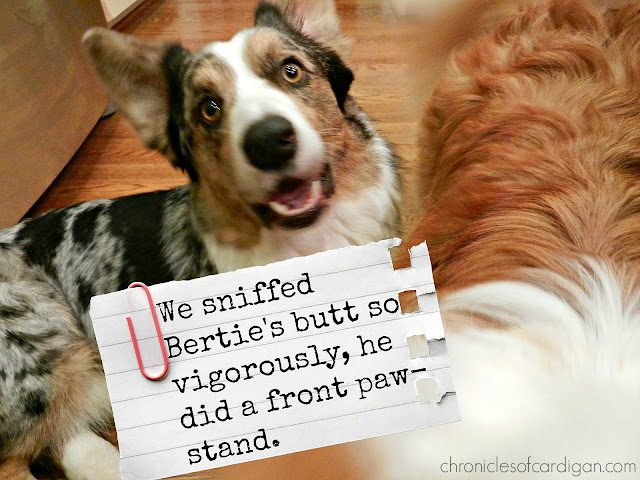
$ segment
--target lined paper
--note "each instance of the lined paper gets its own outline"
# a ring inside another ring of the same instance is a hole
[[[188,281],[166,283],[150,287],[169,359],[169,373],[160,381],[148,381],[139,370],[125,317],[132,319],[146,371],[152,374],[162,369],[163,361],[145,292],[137,288],[92,298],[91,315],[102,359],[118,433],[122,479],[150,480],[460,420],[426,244],[411,250],[412,267],[394,272],[388,250],[400,241],[395,239],[357,247],[352,247]],[[420,311],[402,315],[397,293],[416,289]],[[428,341],[428,355],[412,360],[406,338],[422,334]],[[419,379],[426,379],[438,391],[431,391],[429,401],[419,394]]]

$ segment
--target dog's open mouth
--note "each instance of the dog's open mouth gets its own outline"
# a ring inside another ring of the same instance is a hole
[[[327,205],[334,189],[330,166],[328,164],[320,177],[307,179],[291,178],[283,178],[266,203],[254,207],[256,212],[267,226],[276,226],[293,229],[306,227],[315,222]]]

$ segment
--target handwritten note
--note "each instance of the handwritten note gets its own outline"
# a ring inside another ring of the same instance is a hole
[[[155,383],[141,376],[125,317],[131,316],[145,367],[150,374],[162,370],[162,356],[145,293],[140,287],[92,298],[91,315],[101,354],[118,433],[123,480],[150,480],[455,421],[460,418],[426,244],[411,249],[412,267],[394,271],[388,249],[399,243],[398,239],[332,251],[258,267],[187,281],[167,283],[150,287],[169,360],[168,375]],[[402,314],[397,294],[414,289],[418,295],[419,311]]]

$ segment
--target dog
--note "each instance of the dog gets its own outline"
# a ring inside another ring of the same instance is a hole
[[[469,11],[491,18],[493,5],[514,10],[485,32],[455,49],[426,109],[420,146],[419,173],[425,204],[421,221],[407,243],[427,240],[459,398],[462,422],[366,442],[357,449],[371,480],[470,478],[638,478],[640,375],[640,175],[640,3],[602,10],[584,0],[548,0],[521,7],[509,2],[467,1],[463,6],[477,8],[452,15],[442,41],[465,39],[469,29]]]
[[[173,190],[85,203],[52,212],[0,232],[0,479],[34,480],[28,464],[41,453],[49,453],[70,480],[111,480],[119,478],[117,449],[99,435],[113,420],[88,311],[91,296],[126,288],[134,280],[151,284],[212,274],[395,236],[398,232],[400,192],[396,157],[348,92],[354,76],[346,64],[348,43],[341,35],[333,1],[265,0],[255,10],[255,26],[240,32],[229,41],[212,43],[193,53],[180,46],[149,42],[104,29],[91,29],[82,40],[110,97],[129,119],[147,146],[163,153],[172,164],[188,173],[190,184]]]

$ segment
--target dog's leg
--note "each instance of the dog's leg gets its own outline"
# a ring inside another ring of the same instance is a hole
[[[0,465],[0,479],[23,480],[36,480],[34,476],[31,473],[29,467],[29,463],[27,459],[10,458]]]
[[[3,450],[0,462],[0,479],[34,479],[28,469],[28,462],[46,450],[50,450],[56,462],[73,472],[72,480],[86,479],[115,480],[119,478],[117,464],[117,449],[90,432],[92,428],[107,427],[111,421],[111,410],[104,376],[96,353],[90,345],[60,293],[37,271],[31,268],[11,252],[5,252],[0,248],[0,438]],[[83,465],[83,458],[95,456],[92,463]]]
[[[59,440],[52,450],[57,461],[63,469],[68,480],[119,480],[119,453],[116,447],[95,433],[89,426],[104,424],[105,418],[109,416],[110,405],[105,378],[101,372],[95,372],[89,381],[87,389],[81,399],[83,408],[79,415],[74,419],[76,423],[73,433]]]
[[[91,431],[87,430],[79,433],[69,440],[63,448],[61,463],[68,480],[120,480],[119,465],[119,454],[117,448]]]

